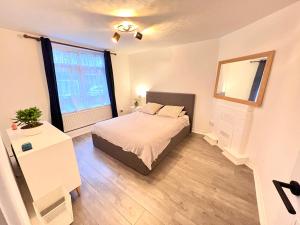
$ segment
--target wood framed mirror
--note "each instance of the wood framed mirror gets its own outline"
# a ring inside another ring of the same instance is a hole
[[[225,100],[259,107],[262,104],[265,91],[270,73],[275,51],[265,52],[241,57],[220,61],[219,61],[218,65],[216,82],[215,84],[214,97]]]

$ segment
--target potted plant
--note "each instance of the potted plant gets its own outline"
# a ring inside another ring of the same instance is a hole
[[[36,135],[42,131],[42,127],[43,123],[39,122],[42,112],[39,108],[35,107],[31,107],[31,108],[24,109],[22,110],[18,110],[16,113],[16,118],[12,120],[15,124],[16,122],[18,126],[21,126],[22,133],[26,136]]]

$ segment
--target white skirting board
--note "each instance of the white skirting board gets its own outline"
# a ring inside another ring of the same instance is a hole
[[[206,133],[203,138],[203,139],[209,143],[210,145],[214,146],[218,144],[218,139],[214,134],[210,133]]]
[[[66,134],[73,138],[76,137],[77,137],[84,134],[90,133],[92,129],[93,125],[92,125],[85,127],[81,128],[68,132],[66,132]]]
[[[247,163],[249,160],[248,156],[236,154],[232,154],[232,151],[229,151],[229,150],[218,145],[219,148],[223,151],[222,154],[228,159],[236,165],[240,165],[244,164],[247,165]]]
[[[254,171],[254,167],[253,162],[250,161],[250,158],[245,164],[246,166],[250,168],[250,169]]]
[[[199,134],[204,136],[207,132],[207,131],[195,129],[193,127],[192,132],[193,133]]]

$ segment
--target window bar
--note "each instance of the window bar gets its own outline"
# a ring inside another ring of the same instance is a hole
[[[95,49],[81,46],[71,44],[55,41],[51,41],[52,43],[57,44],[63,45],[66,46],[78,48],[82,49],[89,50],[97,52],[104,52],[104,50]],[[36,37],[25,34],[22,36],[25,38],[33,39],[37,41],[40,41],[40,37]],[[113,55],[117,55],[116,53],[112,52],[109,54]]]

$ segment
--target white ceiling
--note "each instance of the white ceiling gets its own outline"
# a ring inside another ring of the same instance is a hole
[[[0,5],[0,27],[40,34],[47,35],[51,37],[68,41],[103,48],[112,49],[116,51],[138,51],[149,48],[174,45],[216,38],[240,28],[276,11],[296,1],[297,0],[1,0]],[[139,26],[139,30],[143,32],[144,36],[142,41],[133,38],[131,34],[124,34],[117,45],[112,43],[111,38],[114,31],[114,25],[123,20],[122,16],[127,16],[131,13],[131,17],[126,19],[134,22]]]

